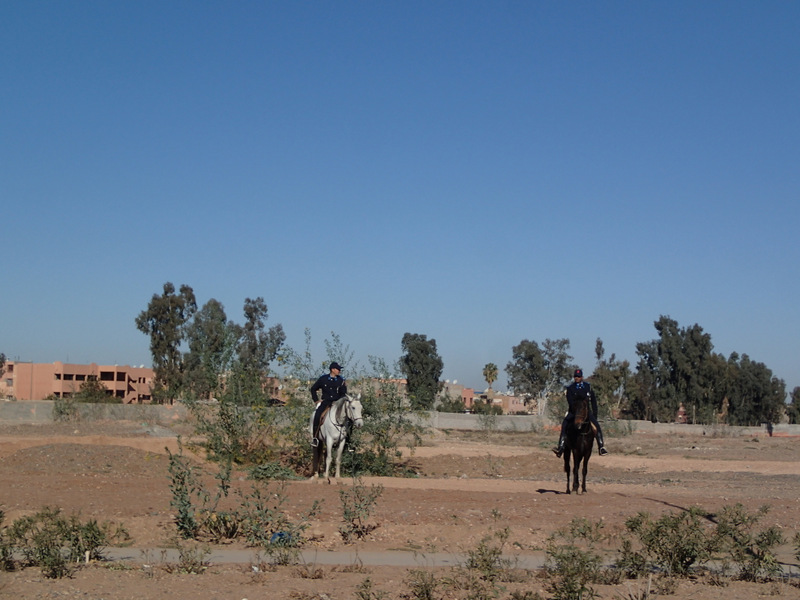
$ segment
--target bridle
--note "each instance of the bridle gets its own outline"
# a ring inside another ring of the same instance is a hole
[[[352,415],[353,409],[351,404],[355,401],[349,396],[343,396],[344,406],[344,421],[340,422],[338,420],[338,410],[333,411],[333,417],[331,420],[332,425],[335,427],[340,437],[343,429],[348,435],[355,420]]]

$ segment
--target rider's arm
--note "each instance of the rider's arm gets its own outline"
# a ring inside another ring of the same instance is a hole
[[[312,398],[315,403],[319,402],[318,394],[318,390],[322,388],[322,382],[323,378],[320,378],[311,386],[310,391]]]

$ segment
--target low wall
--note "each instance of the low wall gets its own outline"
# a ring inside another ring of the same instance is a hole
[[[443,413],[432,411],[419,424],[437,429],[472,430],[490,430],[520,432],[541,431],[547,429],[555,429],[560,425],[545,417],[532,415],[484,415],[453,413]],[[700,425],[661,423],[634,420],[600,421],[608,438],[619,432],[631,432],[661,434],[678,434],[724,436],[748,435],[753,436],[765,436],[771,434],[766,424],[756,427],[741,427],[722,425]],[[111,404],[85,404],[77,403],[76,407],[82,420],[140,420],[146,422],[167,424],[185,419],[189,413],[183,404],[167,405]],[[53,401],[0,401],[0,422],[15,423],[48,423],[53,421],[52,417]],[[800,425],[777,424],[771,426],[772,436],[800,436]]]
[[[95,404],[75,403],[80,420],[126,420],[168,424],[185,418],[188,411],[182,404],[168,405],[111,404]],[[53,422],[52,412],[54,403],[50,401],[0,401],[0,422],[19,423],[48,423]]]
[[[619,433],[684,434],[701,436],[705,435],[714,436],[800,436],[800,425],[778,424],[769,426],[765,424],[759,426],[747,427],[720,425],[697,425],[670,423],[653,423],[649,421],[633,420],[616,420],[612,421],[600,421],[607,438]],[[540,431],[547,429],[558,429],[561,425],[545,417],[530,415],[500,415],[490,416],[470,414],[430,412],[428,418],[422,424],[438,429],[515,431],[519,432]]]

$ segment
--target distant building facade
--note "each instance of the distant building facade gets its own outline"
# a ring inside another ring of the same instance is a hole
[[[154,373],[151,368],[114,365],[112,366],[92,364],[86,365],[58,363],[37,363],[8,361],[0,381],[0,397],[11,398],[21,401],[32,400],[42,400],[51,396],[58,398],[69,398],[78,393],[86,379],[96,379],[104,385],[109,395],[126,404],[141,403],[150,403]]]
[[[446,381],[444,385],[444,395],[450,398],[459,397],[465,408],[469,412],[473,411],[476,402],[481,402],[499,406],[502,410],[502,414],[529,414],[529,409],[525,404],[523,398],[500,392],[496,392],[490,389],[476,394],[474,388],[468,388],[453,382]]]

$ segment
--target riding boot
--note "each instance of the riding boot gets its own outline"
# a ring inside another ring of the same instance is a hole
[[[566,433],[561,433],[557,447],[551,448],[558,458],[561,458],[565,449],[566,439]]]
[[[316,448],[319,444],[319,440],[318,438],[320,426],[319,422],[320,416],[319,403],[315,411],[313,423],[312,432],[311,446]]]
[[[604,440],[602,432],[598,426],[597,430],[596,435],[598,446],[599,455],[603,456],[608,454],[608,450],[605,447]]]

